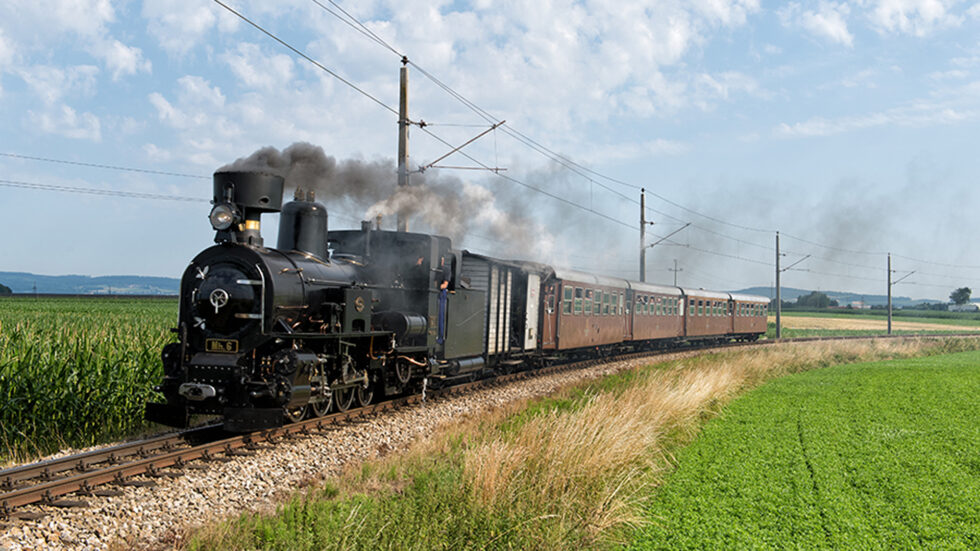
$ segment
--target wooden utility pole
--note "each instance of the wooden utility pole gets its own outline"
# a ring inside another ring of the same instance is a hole
[[[781,338],[781,295],[780,276],[781,272],[780,267],[780,256],[779,233],[777,230],[775,241],[775,265],[776,271],[775,276],[776,298],[776,337],[777,339]]]
[[[887,266],[888,270],[888,323],[887,332],[890,336],[892,332],[892,287],[903,280],[915,273],[915,271],[910,271],[900,278],[893,281],[892,278],[893,271],[891,265],[891,256],[888,252],[888,262]]]
[[[645,189],[641,188],[640,215],[640,265],[639,278],[641,282],[646,282],[646,271],[645,267],[646,263],[645,225],[646,227],[645,212]]]
[[[892,279],[891,256],[888,252],[887,259],[887,273],[888,271],[887,280],[888,284],[887,301],[888,314],[887,317],[887,334],[892,335]]]
[[[676,288],[677,285],[677,274],[679,271],[683,271],[683,269],[677,267],[677,259],[673,260],[674,265],[674,269],[667,269],[673,272],[673,283]]]
[[[408,58],[403,55],[402,60],[403,65],[400,71],[399,129],[398,146],[398,179],[397,183],[399,187],[409,185],[408,162],[409,158],[408,149],[408,132],[410,123],[408,111],[408,72],[407,68]],[[400,210],[397,214],[397,231],[407,231],[407,220]]]

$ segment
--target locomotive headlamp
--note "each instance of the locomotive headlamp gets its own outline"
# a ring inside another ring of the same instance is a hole
[[[209,219],[214,229],[218,231],[223,231],[229,229],[236,221],[238,214],[232,206],[223,203],[214,206],[209,216]]]

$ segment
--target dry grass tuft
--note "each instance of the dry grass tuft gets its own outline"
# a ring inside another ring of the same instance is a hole
[[[548,515],[546,523],[559,532],[557,540],[568,542],[575,533],[584,534],[587,541],[612,533],[614,528],[640,523],[638,503],[644,501],[649,486],[659,484],[659,474],[669,467],[667,441],[683,442],[693,438],[702,419],[715,413],[737,393],[774,377],[793,372],[839,364],[920,355],[932,349],[943,349],[942,343],[918,339],[790,344],[724,353],[675,363],[668,369],[646,371],[639,382],[620,391],[607,391],[589,396],[580,407],[570,412],[557,410],[531,419],[516,431],[492,434],[476,442],[464,452],[464,474],[475,502],[501,515],[537,516]]]

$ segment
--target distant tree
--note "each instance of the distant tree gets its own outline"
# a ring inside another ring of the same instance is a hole
[[[821,308],[827,308],[832,306],[836,307],[839,303],[835,300],[831,300],[825,293],[814,291],[807,295],[802,295],[797,298],[796,304],[798,307]]]
[[[0,296],[7,296],[12,295],[12,290],[8,287],[2,284],[0,284]]]
[[[957,289],[950,294],[950,300],[954,303],[958,305],[962,305],[967,303],[970,299],[971,293],[971,289],[967,287],[963,287]]]

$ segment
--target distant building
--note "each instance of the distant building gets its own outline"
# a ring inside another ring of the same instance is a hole
[[[980,311],[980,303],[970,302],[965,304],[959,305],[955,304],[951,304],[947,307],[949,311],[960,312],[975,312]]]
[[[867,304],[863,301],[853,301],[850,303],[850,307],[854,309],[871,309],[871,306]]]

